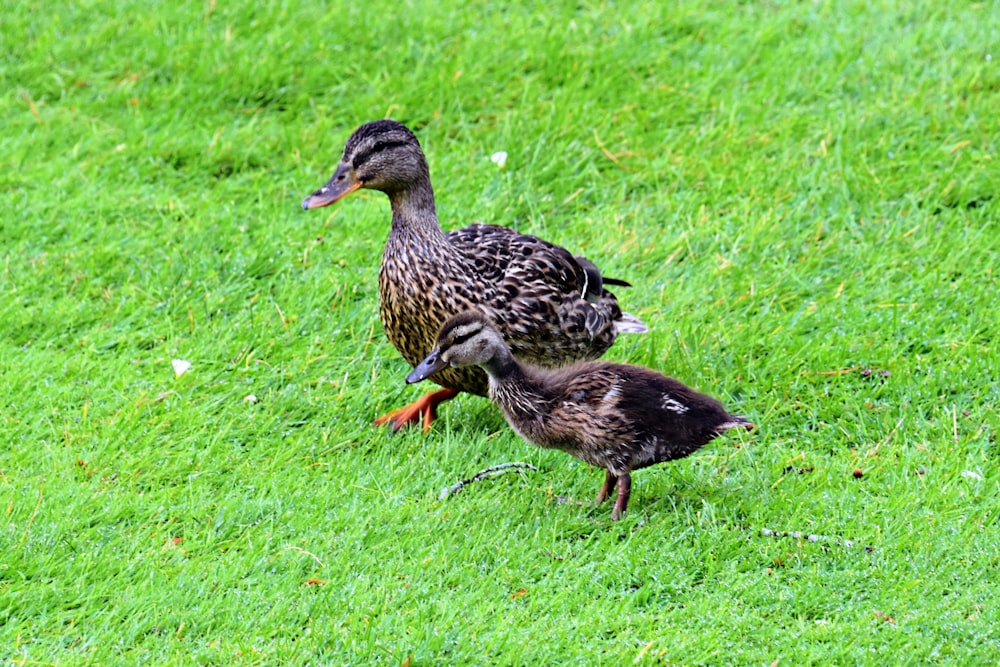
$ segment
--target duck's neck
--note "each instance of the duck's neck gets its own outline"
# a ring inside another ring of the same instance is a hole
[[[415,233],[422,236],[442,235],[437,216],[433,190],[428,176],[401,189],[386,192],[390,200],[392,211],[392,234]]]
[[[541,388],[531,366],[526,366],[516,359],[506,346],[483,365],[483,369],[490,378],[490,388],[500,390],[505,394],[530,394],[537,397],[541,392]]]
[[[539,406],[545,402],[546,394],[543,384],[539,382],[532,368],[517,361],[508,350],[504,354],[496,356],[483,366],[489,377],[489,396],[497,403],[508,418],[520,419],[528,417],[539,410]]]
[[[519,380],[525,377],[524,369],[521,365],[513,356],[509,349],[505,347],[496,351],[493,357],[482,365],[483,369],[485,370],[492,380],[498,383],[505,383]]]

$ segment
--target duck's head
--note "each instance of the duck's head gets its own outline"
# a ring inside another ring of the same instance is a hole
[[[326,206],[340,200],[356,190],[365,188],[383,191],[391,196],[395,193],[411,189],[416,185],[429,184],[429,172],[426,160],[416,136],[403,124],[390,120],[379,120],[364,124],[355,131],[347,141],[343,155],[333,175],[325,185],[309,196],[302,203],[303,209],[307,210]]]
[[[510,355],[509,350],[500,333],[485,315],[476,311],[467,311],[454,316],[444,324],[439,332],[435,348],[406,378],[407,383],[419,382],[446,368],[482,365],[487,367],[496,360]]]

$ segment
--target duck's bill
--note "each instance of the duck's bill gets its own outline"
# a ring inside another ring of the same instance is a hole
[[[442,359],[438,350],[434,350],[419,364],[409,374],[406,379],[406,383],[410,384],[422,381],[426,379],[435,373],[446,368],[449,364]]]
[[[302,205],[304,210],[319,208],[332,204],[336,202],[362,187],[363,183],[353,175],[350,168],[340,164],[329,181],[322,187],[303,200]]]

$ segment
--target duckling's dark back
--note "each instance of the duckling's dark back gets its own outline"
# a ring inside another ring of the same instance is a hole
[[[648,443],[653,450],[650,459],[633,466],[633,469],[687,456],[714,439],[727,429],[751,425],[743,418],[729,414],[718,400],[695,390],[672,378],[636,366],[618,366],[618,370],[625,383],[618,405],[627,421],[633,424],[639,441]]]
[[[634,470],[689,455],[728,429],[753,426],[745,418],[732,415],[714,398],[696,391],[674,379],[641,367],[600,362],[587,362],[558,370],[535,374],[535,380],[543,385],[551,400],[549,412],[544,422],[551,438],[537,432],[527,437],[535,441],[549,439],[544,445],[563,449],[593,464],[617,471]]]

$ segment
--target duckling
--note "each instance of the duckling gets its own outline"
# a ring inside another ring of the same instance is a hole
[[[427,162],[416,136],[405,126],[390,119],[364,123],[348,139],[341,159],[330,181],[303,201],[306,210],[327,206],[364,187],[386,193],[390,201],[393,217],[379,272],[380,316],[388,339],[413,367],[433,348],[437,331],[451,315],[474,308],[488,314],[506,342],[519,357],[544,367],[556,367],[579,360],[599,358],[621,333],[645,333],[647,326],[637,318],[621,311],[616,298],[604,285],[630,286],[627,282],[603,277],[596,264],[541,239],[496,225],[475,224],[445,234],[439,225]],[[375,424],[388,424],[395,430],[420,420],[428,431],[439,404],[462,392],[486,396],[487,377],[478,367],[445,368],[429,378],[444,388],[426,395],[416,402],[375,419]]]
[[[735,428],[753,429],[754,424],[742,416],[729,414],[719,401],[696,391],[674,379],[642,367],[589,360],[551,371],[518,361],[488,316],[474,310],[451,317],[441,329],[434,349],[407,377],[408,384],[420,381],[446,368],[481,367],[489,377],[489,397],[500,407],[508,423],[520,436],[541,447],[560,449],[592,465],[606,470],[605,480],[595,500],[599,505],[618,489],[611,516],[616,521],[626,512],[631,491],[631,471],[687,456],[727,430]]]

